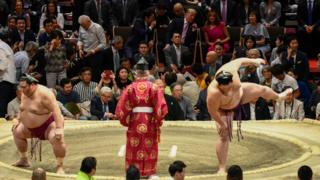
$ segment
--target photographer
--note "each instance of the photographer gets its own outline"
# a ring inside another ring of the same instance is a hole
[[[115,80],[115,76],[113,72],[110,70],[106,70],[102,73],[101,74],[101,78],[98,85],[96,86],[95,90],[96,94],[100,94],[100,91],[102,87],[110,87],[108,88],[112,89],[114,96],[116,96],[116,97],[120,95],[120,93],[119,89]]]

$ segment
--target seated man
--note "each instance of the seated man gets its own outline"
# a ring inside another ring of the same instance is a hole
[[[176,161],[175,161],[171,164],[170,165],[168,170],[170,174],[171,178],[169,179],[174,180],[184,180],[185,176],[185,168],[187,167],[183,161],[178,160]]]
[[[184,119],[192,120],[196,120],[196,115],[194,111],[193,112],[193,107],[191,103],[190,99],[185,96],[183,96],[183,86],[182,88],[181,84],[175,83],[173,83],[170,88],[171,88],[172,95],[178,102],[181,108],[184,113]]]
[[[276,103],[275,108],[275,113],[273,119],[295,119],[301,121],[304,119],[305,115],[305,113],[303,104],[304,103],[299,100],[293,97],[292,93],[289,93],[284,101],[278,102]],[[291,88],[292,87],[287,86],[284,90]]]
[[[139,52],[134,55],[134,60],[135,64],[142,58],[140,57],[144,57],[147,62],[148,62],[149,66],[149,70],[150,70],[154,67],[155,63],[155,58],[154,54],[150,52],[148,45],[145,41],[143,41],[139,43],[138,51]]]
[[[95,178],[93,176],[96,172],[97,161],[95,157],[87,157],[82,160],[80,171],[77,176],[76,179],[77,180],[95,180]]]
[[[54,95],[51,90],[44,86],[38,85],[38,81],[34,78],[29,75],[26,75],[21,78],[19,82],[19,86],[23,93],[21,99],[20,112],[17,118],[13,127],[13,134],[14,140],[20,155],[20,159],[12,166],[25,167],[29,167],[30,165],[28,160],[27,151],[28,148],[27,139],[32,138],[38,138],[42,140],[48,140],[52,145],[54,153],[56,157],[57,163],[57,173],[64,174],[63,165],[63,160],[66,154],[66,150],[64,140],[64,120]]]
[[[19,107],[21,102],[21,96],[22,92],[20,88],[18,87],[17,86],[16,92],[16,96],[13,100],[8,103],[7,110],[8,117],[7,118],[8,120],[12,120],[12,119],[16,118],[20,110],[19,111]]]
[[[218,71],[214,79],[211,83],[208,88],[208,96],[207,101],[208,109],[212,119],[214,119],[216,122],[217,129],[220,136],[216,148],[219,164],[219,173],[225,173],[225,167],[226,165],[229,140],[231,141],[232,137],[232,123],[233,113],[237,107],[241,104],[245,104],[261,97],[265,99],[280,100],[284,99],[288,93],[292,92],[292,90],[288,89],[282,93],[278,94],[268,87],[257,84],[251,83],[241,83],[238,73],[239,67],[247,65],[254,64],[258,66],[266,61],[259,59],[240,58],[232,61],[222,66]],[[238,135],[241,135],[241,132],[239,128]]]
[[[96,119],[107,120],[114,119],[116,118],[114,114],[115,112],[115,103],[112,99],[113,95],[112,96],[112,91],[109,87],[105,86],[101,88],[100,93],[100,97],[97,96],[95,97],[91,100],[91,104],[90,111],[92,116],[96,116],[98,118],[93,118],[91,119]]]

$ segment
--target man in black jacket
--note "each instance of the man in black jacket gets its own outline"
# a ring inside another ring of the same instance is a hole
[[[102,87],[100,91],[100,97],[97,97],[97,96],[92,99],[91,102],[90,112],[92,116],[96,116],[98,118],[96,119],[104,120],[116,119],[115,114],[114,116],[116,104],[112,99],[112,90],[108,87]]]

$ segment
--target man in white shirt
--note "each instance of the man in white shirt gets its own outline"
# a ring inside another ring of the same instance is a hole
[[[271,87],[274,91],[278,92],[282,92],[284,89],[284,87],[288,86],[292,88],[294,97],[299,97],[300,93],[298,84],[296,80],[292,77],[286,74],[283,69],[282,65],[278,64],[275,65],[271,67],[271,72],[273,76],[272,81]]]
[[[0,39],[0,87],[1,91],[0,96],[0,117],[4,117],[7,112],[7,105],[9,101],[13,98],[14,92],[13,88],[15,83],[16,83],[16,70],[15,65],[13,59],[13,52],[10,46]]]

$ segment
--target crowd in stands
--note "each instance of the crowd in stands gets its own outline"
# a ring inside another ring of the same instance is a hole
[[[0,61],[0,116],[11,120],[17,115],[21,92],[16,85],[20,77],[26,73],[38,79],[40,84],[57,90],[56,95],[66,118],[88,120],[106,120],[117,119],[114,114],[115,107],[123,89],[133,81],[135,73],[134,65],[143,57],[149,64],[150,80],[163,88],[169,110],[166,120],[210,120],[206,105],[207,88],[220,66],[239,57],[264,58],[268,64],[260,67],[250,66],[242,68],[239,72],[243,82],[260,83],[280,92],[287,88],[292,88],[294,93],[283,102],[270,102],[263,99],[259,99],[243,106],[243,119],[293,119],[302,120],[306,117],[319,119],[320,105],[320,84],[309,71],[309,59],[317,57],[319,43],[312,43],[320,41],[320,2],[303,0],[298,2],[268,0],[264,1],[240,0],[178,0],[174,1],[154,0],[108,0],[70,1],[69,12],[66,13],[65,1],[53,0],[44,1],[30,0],[20,0],[10,1],[0,0],[0,15],[1,33],[0,49],[2,57]],[[270,28],[278,28],[286,26],[287,12],[292,9],[297,15],[297,23],[293,34],[282,33],[273,38],[269,33]],[[131,27],[126,36],[119,36],[116,31],[119,26]],[[230,28],[241,27],[237,39],[231,39]],[[70,26],[68,13],[72,12],[72,26]]]

